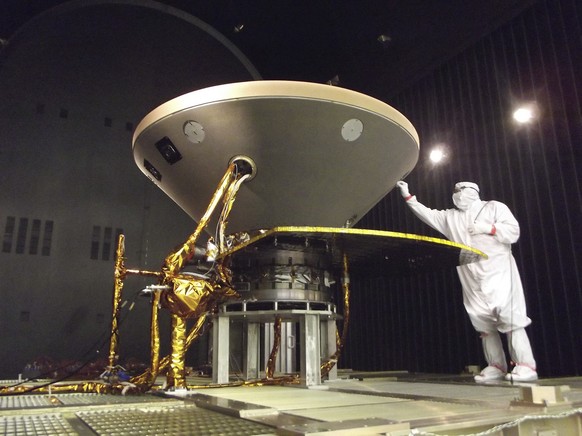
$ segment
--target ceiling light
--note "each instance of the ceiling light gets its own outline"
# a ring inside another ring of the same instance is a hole
[[[437,164],[442,162],[446,157],[446,155],[442,147],[439,146],[432,149],[429,155],[429,159],[430,159],[432,163]]]
[[[523,107],[514,111],[513,116],[514,120],[518,122],[519,123],[528,123],[532,121],[534,117],[534,113],[532,109],[527,107]]]

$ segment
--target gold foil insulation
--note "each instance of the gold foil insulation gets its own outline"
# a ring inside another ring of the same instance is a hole
[[[79,382],[65,383],[61,382],[48,385],[44,385],[38,386],[22,384],[17,386],[0,387],[0,395],[16,395],[25,394],[31,392],[46,394],[69,393],[87,393],[110,394],[124,394],[129,391],[136,392],[142,392],[138,387],[130,383],[121,383],[111,384],[100,382]]]
[[[211,311],[220,303],[225,299],[239,296],[234,289],[230,287],[225,287],[202,279],[198,279],[185,275],[180,275],[172,280],[173,288],[171,292],[162,292],[161,305],[172,313],[188,319],[197,318],[204,313]],[[229,276],[224,279],[230,281]],[[222,272],[222,268],[217,271]]]
[[[246,386],[244,387],[266,386],[281,385],[300,384],[301,380],[298,374],[292,375],[285,375],[273,378],[266,378],[254,380],[242,380],[226,383],[212,383],[201,385],[187,385],[186,390],[194,390],[216,388]]]
[[[206,211],[199,221],[196,229],[184,243],[175,251],[167,256],[162,267],[162,271],[166,279],[173,277],[183,269],[189,259],[191,259],[195,251],[195,244],[199,236],[207,225],[210,218],[221,198],[223,198],[228,190],[230,185],[235,179],[235,174],[236,166],[231,164],[220,182],[216,191],[213,196],[209,205]]]
[[[150,386],[154,383],[158,373],[167,370],[167,381],[169,386],[185,387],[185,354],[189,346],[200,334],[208,313],[214,311],[218,305],[228,298],[238,296],[230,284],[231,280],[231,272],[219,262],[215,265],[216,276],[214,280],[198,278],[180,272],[194,255],[198,238],[208,223],[220,200],[224,203],[219,219],[219,240],[223,240],[226,221],[240,185],[248,176],[238,177],[235,164],[231,164],[219,184],[205,213],[199,221],[195,230],[180,247],[165,258],[160,275],[160,284],[170,286],[170,290],[155,291],[153,305],[160,305],[172,312],[172,353],[159,361],[159,333],[157,307],[152,307],[151,334],[151,354],[152,358],[151,367],[142,374],[131,379],[133,383]],[[195,327],[186,335],[186,319],[196,319]]]
[[[185,387],[185,363],[186,341],[186,321],[181,317],[174,314],[172,317],[172,332],[171,343],[172,347],[170,364],[170,368],[168,372],[167,381],[169,387]]]
[[[114,276],[114,285],[113,302],[110,343],[109,358],[109,367],[114,367],[117,363],[118,355],[117,353],[119,337],[118,325],[122,291],[125,275],[124,267],[125,245],[125,237],[121,234],[118,238],[118,242],[116,250],[116,254]]]
[[[250,177],[250,173],[242,177],[229,185],[225,197],[223,209],[220,216],[219,223],[219,253],[224,251],[228,248],[226,244],[225,237],[225,232],[228,221],[227,220],[228,215],[229,215],[235,200],[237,192],[244,181]]]
[[[293,375],[286,375],[278,377],[270,378],[266,378],[255,380],[243,380],[234,382],[219,384],[215,384],[213,383],[205,385],[188,385],[186,389],[199,389],[210,388],[231,387],[244,386],[248,387],[261,386],[286,385],[293,384],[300,384],[301,380],[298,374]]]
[[[169,354],[160,360],[155,372],[151,371],[154,369],[154,364],[143,373],[132,378],[130,382],[140,385],[149,384],[150,386],[153,384],[158,373],[163,373],[168,367],[172,358],[172,354]],[[186,339],[186,351],[194,341],[204,333],[203,327],[207,318],[207,314],[204,314],[197,319],[195,324],[190,331]],[[152,357],[155,353],[159,358],[159,340],[155,349],[152,349]]]
[[[114,272],[114,288],[112,308],[112,317],[110,339],[109,359],[108,366],[112,368],[117,364],[119,341],[119,318],[121,305],[122,293],[125,278],[128,274],[146,276],[160,277],[161,273],[149,271],[137,270],[128,270],[125,266],[125,236],[121,233],[118,238],[115,261]]]
[[[343,256],[343,275],[342,280],[343,302],[343,324],[341,338],[337,330],[336,333],[336,352],[326,361],[321,366],[321,377],[323,378],[328,375],[332,368],[337,364],[347,337],[348,327],[349,323],[350,307],[349,301],[350,297],[350,289],[349,285],[350,283],[348,271],[348,260],[345,254]]]
[[[280,346],[281,342],[281,327],[282,321],[280,317],[276,317],[274,324],[274,339],[273,346],[268,359],[265,372],[266,372],[266,379],[273,379],[276,363],[276,361]]]
[[[152,377],[149,382],[153,384],[159,371],[160,347],[159,320],[159,309],[160,293],[155,291],[151,304],[150,342],[151,363],[150,368]]]
[[[206,280],[192,278],[187,276],[183,277],[177,277],[172,280],[173,287],[172,292],[164,292],[161,301],[163,307],[168,309],[174,314],[187,318],[194,318],[209,310],[213,300],[211,296],[214,290],[213,286]]]

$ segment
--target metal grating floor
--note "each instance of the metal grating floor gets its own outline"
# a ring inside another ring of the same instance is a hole
[[[169,400],[158,397],[146,396],[128,396],[110,395],[91,393],[70,393],[72,394],[38,395],[22,395],[0,396],[0,410],[21,409],[42,408],[60,406],[62,405],[69,406],[120,404],[147,403],[165,401]]]
[[[477,385],[462,377],[446,379],[423,376],[389,377],[376,375],[372,377],[360,376],[356,379],[341,379],[308,389],[297,386],[265,386],[209,388],[130,396],[84,393],[0,396],[0,436],[75,435],[82,436],[105,435],[274,435],[278,434],[299,435],[340,431],[336,434],[379,434],[408,435],[411,429],[446,434],[462,434],[486,430],[520,420],[527,415],[544,413],[543,421],[529,421],[507,433],[492,433],[497,436],[543,434],[559,436],[582,434],[582,378],[539,380],[538,386],[570,386],[567,395],[569,402],[544,410],[540,407],[516,409],[512,404],[520,394],[520,386],[502,382],[486,385]],[[210,379],[201,379],[194,384],[201,386]]]
[[[7,409],[16,409],[42,407],[47,407],[52,405],[50,400],[48,396],[32,395],[19,395],[15,396],[0,396],[0,409],[6,410]]]
[[[78,435],[78,434],[67,420],[63,418],[61,414],[44,414],[40,415],[27,415],[5,416],[0,416],[0,435],[23,436],[34,436],[41,435],[45,436]]]
[[[268,435],[274,434],[271,428],[260,424],[221,414],[213,411],[201,409],[193,405],[181,405],[155,408],[149,407],[99,411],[78,412],[77,416],[99,435],[150,435],[154,436],[161,435]]]

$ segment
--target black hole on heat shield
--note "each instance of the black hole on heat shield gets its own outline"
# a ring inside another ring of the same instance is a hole
[[[172,165],[182,159],[182,155],[168,137],[164,137],[155,144],[157,149],[167,162]]]
[[[237,166],[239,173],[244,174],[248,174],[252,175],[254,171],[253,167],[252,166],[249,161],[241,159],[239,159],[234,162]]]
[[[255,177],[257,168],[255,163],[250,157],[239,155],[230,158],[229,165],[234,163],[236,165],[237,171],[240,175],[247,175],[249,176],[248,180],[252,180]]]
[[[161,173],[148,161],[144,159],[144,166],[146,169],[156,180],[161,181],[162,177]]]

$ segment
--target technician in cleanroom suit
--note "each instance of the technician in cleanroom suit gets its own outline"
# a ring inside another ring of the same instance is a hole
[[[417,201],[416,196],[410,194],[407,182],[399,181],[397,185],[411,210],[422,221],[441,233],[450,240],[479,249],[488,255],[488,259],[456,267],[463,290],[463,302],[474,328],[480,333],[485,357],[488,365],[480,374],[475,376],[476,382],[484,382],[503,378],[516,381],[532,381],[537,379],[536,364],[525,328],[532,322],[527,316],[523,289],[516,263],[511,251],[511,245],[518,240],[520,232],[519,224],[507,206],[497,201],[480,201],[478,184],[470,182],[459,182],[454,186],[453,201],[456,208],[441,210],[430,209]],[[511,373],[507,373],[507,363],[499,332],[507,334],[510,356],[515,365]]]

